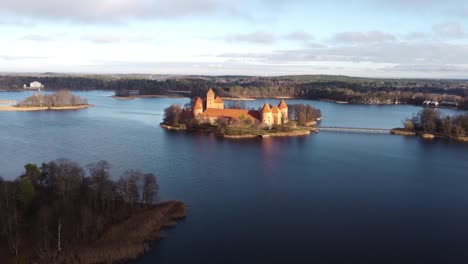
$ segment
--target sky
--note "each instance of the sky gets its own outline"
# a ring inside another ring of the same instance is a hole
[[[286,0],[94,0],[0,0],[0,72],[122,73],[233,75],[260,75],[264,76],[302,74],[322,74],[373,77],[408,78],[468,78],[468,1],[446,0]]]

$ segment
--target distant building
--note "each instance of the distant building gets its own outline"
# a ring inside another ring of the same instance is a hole
[[[240,109],[224,109],[224,102],[220,97],[216,96],[211,88],[207,93],[205,107],[202,98],[198,97],[195,99],[195,103],[193,109],[193,117],[201,121],[214,124],[218,118],[234,119],[237,120],[244,118],[260,123],[268,127],[272,127],[274,125],[279,125],[283,122],[288,122],[288,107],[282,99],[280,104],[271,108],[269,104],[265,103],[261,111]]]
[[[443,101],[439,104],[442,106],[447,107],[451,107],[455,108],[458,107],[458,103],[454,101]]]
[[[29,89],[40,90],[44,88],[44,85],[37,81],[33,81],[35,82],[31,82],[29,87],[28,88],[25,83],[24,87],[23,85],[24,89]]]

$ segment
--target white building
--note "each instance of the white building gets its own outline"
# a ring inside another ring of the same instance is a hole
[[[39,91],[44,88],[44,85],[37,81],[33,81],[35,82],[31,82],[29,87],[28,88],[25,83],[24,87],[23,85],[24,89],[30,89],[39,90]]]
[[[38,89],[43,88],[43,86],[40,82],[36,81],[35,81],[31,83],[30,84],[30,88]]]

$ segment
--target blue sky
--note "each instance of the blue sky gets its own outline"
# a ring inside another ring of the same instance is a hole
[[[260,75],[309,74],[325,74],[376,77],[411,78],[468,78],[468,2],[453,0],[438,1],[434,0],[330,0],[326,1],[282,0],[201,0],[195,1],[173,0],[0,0],[0,72],[54,72],[109,73],[198,74],[216,75],[227,74]]]

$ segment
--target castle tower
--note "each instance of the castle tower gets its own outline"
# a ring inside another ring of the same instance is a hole
[[[201,98],[199,97],[197,97],[195,101],[195,103],[193,109],[193,116],[194,118],[198,118],[203,112],[203,103]]]
[[[215,95],[212,89],[210,88],[207,93],[206,98],[206,108],[215,108]]]
[[[281,111],[280,110],[277,106],[274,106],[270,109],[272,110],[273,120],[273,124],[276,125],[281,125],[282,115]]]
[[[283,118],[284,122],[287,122],[288,120],[288,107],[285,102],[284,100],[281,100],[280,104],[278,106],[279,110],[280,108],[281,114],[281,118]]]
[[[273,125],[273,114],[271,109],[268,103],[265,103],[261,111],[261,119],[262,123],[270,127]]]
[[[224,102],[221,97],[217,96],[216,97],[214,101],[214,105],[213,108],[222,109],[224,109]]]

